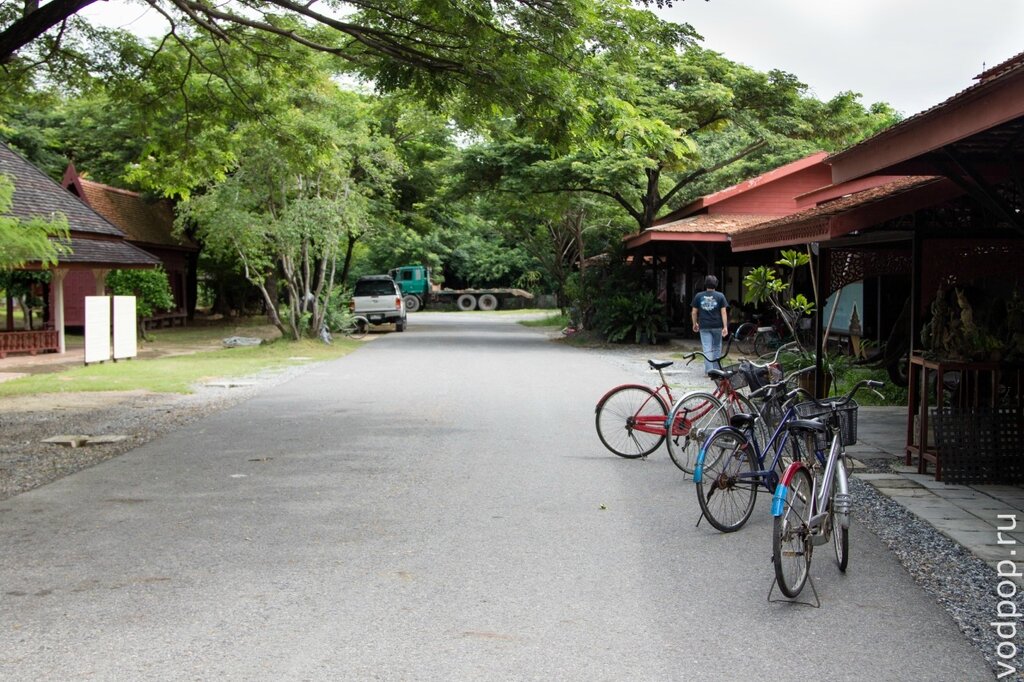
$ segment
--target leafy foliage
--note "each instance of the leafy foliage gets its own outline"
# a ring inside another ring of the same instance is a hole
[[[640,292],[616,294],[602,302],[598,319],[598,328],[608,341],[640,343],[644,341],[651,343],[655,341],[657,332],[666,328],[666,323],[663,306],[651,291],[646,290]]]
[[[0,270],[17,268],[29,262],[36,262],[45,266],[58,263],[59,256],[70,251],[67,243],[62,241],[69,237],[67,218],[62,215],[55,216],[49,221],[36,217],[26,221],[10,215],[15,188],[12,180],[7,175],[0,175]]]
[[[387,140],[373,133],[365,104],[358,97],[327,84],[320,91],[296,93],[292,107],[277,114],[280,126],[271,136],[263,129],[242,127],[237,168],[226,178],[184,204],[179,224],[193,223],[210,252],[236,257],[248,280],[261,290],[272,323],[294,338],[316,334],[324,322],[324,302],[331,299],[339,258],[345,259],[357,241],[374,228],[378,212],[373,209],[390,191],[390,182],[401,167]],[[287,321],[281,320],[267,284],[279,272],[289,300]]]
[[[816,305],[802,294],[794,294],[793,290],[795,273],[797,269],[810,264],[810,255],[794,250],[782,250],[780,259],[775,262],[787,279],[782,278],[776,268],[769,266],[760,266],[751,270],[744,278],[744,302],[758,304],[767,302],[772,306],[787,326],[792,337],[800,344],[796,331],[798,321],[801,317],[812,313]]]
[[[160,311],[167,311],[174,308],[174,301],[169,282],[166,272],[162,268],[147,269],[114,270],[107,275],[106,286],[115,295],[136,296],[136,314],[141,318],[149,317]]]

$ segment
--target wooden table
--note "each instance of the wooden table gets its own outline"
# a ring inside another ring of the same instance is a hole
[[[908,415],[905,464],[910,465],[917,456],[919,473],[927,473],[928,463],[935,464],[935,480],[941,480],[942,464],[935,444],[928,441],[928,421],[930,408],[945,405],[946,389],[943,377],[949,372],[959,373],[959,389],[956,394],[957,406],[964,407],[991,406],[997,404],[1001,373],[1007,369],[996,362],[975,362],[929,359],[916,352],[910,357],[908,397]],[[928,390],[928,381],[932,372],[936,378],[934,392]],[[1019,368],[1008,371],[1022,372]],[[988,377],[987,385],[983,380]],[[915,415],[917,420],[915,429]]]

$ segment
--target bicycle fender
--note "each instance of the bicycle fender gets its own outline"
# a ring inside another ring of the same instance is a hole
[[[802,462],[797,461],[790,464],[785,471],[776,487],[773,497],[772,506],[772,516],[777,517],[781,516],[784,510],[784,504],[787,497],[790,483],[795,473],[798,469],[805,468]]]
[[[643,384],[624,384],[616,386],[605,393],[597,403],[595,406],[595,413],[611,394],[625,388],[637,388],[649,391],[654,394],[654,396],[668,411],[668,407],[661,395],[657,393],[655,389],[650,386]]]
[[[700,483],[702,479],[703,462],[704,464],[707,443],[711,441],[715,435],[721,432],[728,432],[737,436],[741,439],[745,439],[743,432],[734,427],[726,425],[717,428],[711,433],[702,445],[698,453],[695,463],[693,475],[693,483]]]

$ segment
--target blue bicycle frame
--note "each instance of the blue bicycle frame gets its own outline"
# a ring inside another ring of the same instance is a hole
[[[756,471],[738,473],[739,478],[750,478],[763,485],[770,493],[774,492],[779,480],[779,474],[776,469],[789,438],[789,432],[785,425],[795,416],[795,406],[790,405],[779,422],[774,432],[763,450],[759,446],[755,430],[751,428],[749,434],[731,424],[719,427],[706,439],[700,450],[696,459],[693,479],[695,483],[702,482],[702,477],[707,445],[718,432],[728,432],[753,445],[758,465],[764,467],[765,457],[769,450],[774,449],[774,455],[770,468]],[[799,446],[797,443],[797,456],[799,456]]]

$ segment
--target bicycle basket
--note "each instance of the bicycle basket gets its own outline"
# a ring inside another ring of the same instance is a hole
[[[774,383],[782,379],[782,375],[781,370],[773,366],[756,366],[748,362],[743,362],[738,366],[741,374],[745,377],[744,384],[754,391],[758,390],[766,385],[770,383]]]
[[[743,370],[743,365],[741,364],[729,365],[731,366],[722,367],[722,371],[728,372],[732,373],[729,379],[730,384],[733,389],[737,390],[748,386],[748,378],[746,374]]]
[[[858,403],[853,399],[835,409],[838,419],[840,441],[843,446],[855,445],[857,440],[857,423]],[[834,410],[828,405],[813,401],[796,404],[794,409],[796,416],[802,419],[822,418],[824,420],[828,420]],[[815,434],[815,449],[824,450],[830,446],[826,434]]]

